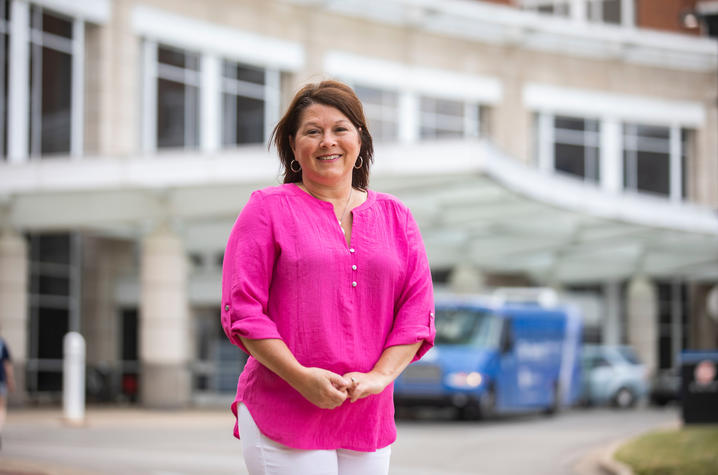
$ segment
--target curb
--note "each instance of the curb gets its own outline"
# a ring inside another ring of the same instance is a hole
[[[613,475],[633,475],[634,473],[632,469],[627,465],[615,459],[615,452],[623,445],[635,437],[631,437],[613,442],[604,449],[598,458],[598,464],[601,469],[607,473]]]

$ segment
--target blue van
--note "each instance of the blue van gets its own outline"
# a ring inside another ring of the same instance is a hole
[[[520,302],[474,297],[450,297],[436,300],[436,345],[421,360],[409,365],[395,382],[394,393],[397,406],[455,406],[463,418],[489,418],[500,413],[532,411],[543,411],[551,415],[564,406],[575,404],[580,393],[580,353],[582,322],[580,315],[574,310],[552,304],[544,305],[534,301]]]

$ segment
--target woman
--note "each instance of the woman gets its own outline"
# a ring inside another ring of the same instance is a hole
[[[272,134],[284,169],[284,185],[254,191],[234,225],[225,251],[222,291],[222,323],[229,340],[251,355],[240,377],[232,409],[238,420],[234,436],[241,437],[244,457],[251,474],[388,474],[390,447],[396,437],[392,393],[393,381],[410,362],[419,358],[433,345],[434,336],[432,283],[425,251],[417,226],[407,208],[395,198],[367,189],[373,147],[360,102],[350,87],[335,81],[326,81],[301,88]]]

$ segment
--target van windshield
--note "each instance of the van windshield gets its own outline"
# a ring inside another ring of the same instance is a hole
[[[437,309],[435,322],[436,328],[436,336],[435,343],[445,345],[470,345],[485,348],[494,348],[498,347],[501,331],[501,320],[493,314],[483,311],[468,309]]]

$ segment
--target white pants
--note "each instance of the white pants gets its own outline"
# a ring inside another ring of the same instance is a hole
[[[239,426],[244,459],[250,475],[388,475],[389,464],[391,451],[390,446],[380,449],[375,452],[362,452],[344,449],[330,450],[304,450],[291,448],[271,440],[260,432],[245,405],[240,403],[238,415]]]

